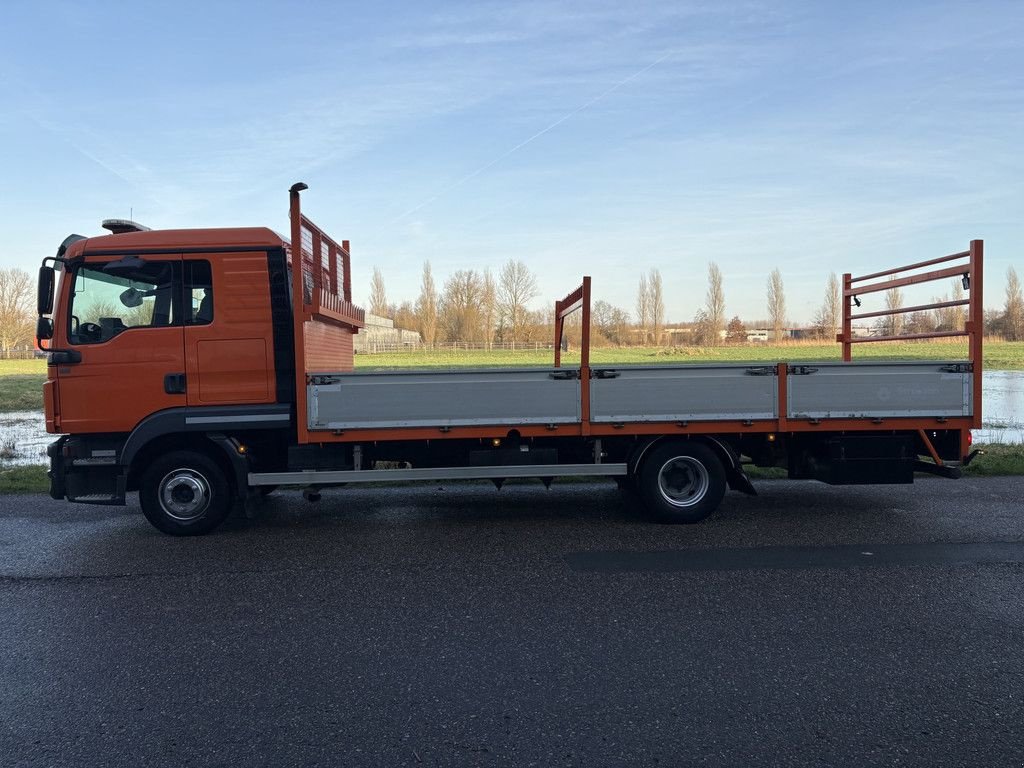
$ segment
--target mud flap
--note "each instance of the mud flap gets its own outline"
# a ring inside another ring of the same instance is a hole
[[[727,468],[727,482],[730,489],[741,492],[748,495],[757,496],[757,492],[750,479],[746,474],[741,467],[737,467]]]

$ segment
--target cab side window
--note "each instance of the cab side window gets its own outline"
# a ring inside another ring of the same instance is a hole
[[[74,344],[89,344],[106,342],[130,328],[165,327],[181,323],[180,287],[181,283],[179,266],[175,261],[123,260],[119,262],[83,265],[74,271],[71,298],[69,340]]]
[[[199,260],[188,260],[183,263],[184,275],[184,289],[185,323],[189,325],[203,325],[211,323],[214,317],[214,297],[212,281],[212,272],[210,262]]]

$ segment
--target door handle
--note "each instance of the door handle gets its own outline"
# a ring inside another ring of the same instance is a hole
[[[186,394],[186,373],[171,373],[164,376],[164,389],[166,394]]]
[[[82,357],[80,352],[76,350],[69,350],[53,349],[48,351],[47,356],[47,365],[68,365],[81,362]]]

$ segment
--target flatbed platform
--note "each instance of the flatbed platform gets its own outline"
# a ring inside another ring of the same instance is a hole
[[[953,418],[973,416],[973,379],[971,363],[963,361],[803,362],[796,364],[697,364],[600,366],[589,370],[589,423],[621,426],[666,422],[776,421],[781,417],[796,423],[832,419]],[[445,428],[471,426],[577,425],[583,422],[583,381],[580,368],[523,368],[447,370],[406,370],[382,372],[329,372],[310,374],[308,388],[308,428],[311,432],[406,428]],[[785,370],[785,386],[780,386],[780,368]]]

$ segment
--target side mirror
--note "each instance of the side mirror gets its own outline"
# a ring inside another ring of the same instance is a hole
[[[40,317],[37,319],[36,332],[36,337],[38,341],[48,340],[53,337],[54,328],[52,319],[45,317]]]
[[[52,312],[53,306],[55,279],[55,273],[54,268],[44,265],[39,268],[39,274],[37,294],[37,309],[39,315],[46,315]]]
[[[145,294],[134,287],[130,287],[120,294],[120,301],[126,308],[135,308],[142,305]]]

